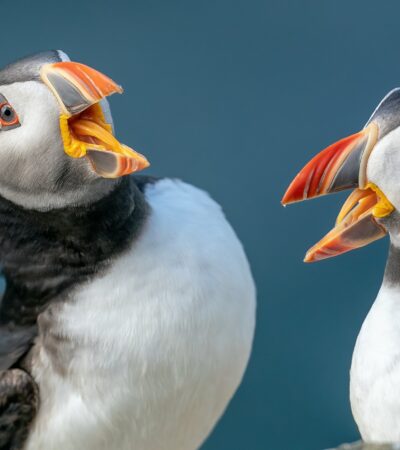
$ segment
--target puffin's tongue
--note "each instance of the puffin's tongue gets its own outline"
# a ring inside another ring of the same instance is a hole
[[[112,151],[116,153],[122,153],[121,149],[122,145],[113,135],[110,131],[106,129],[106,124],[99,125],[98,123],[93,120],[80,118],[79,120],[71,121],[70,126],[75,135],[89,142],[94,140],[90,138],[95,138],[99,145],[104,148],[105,151]]]
[[[144,156],[118,141],[113,134],[111,125],[106,123],[95,108],[96,105],[80,115],[69,119],[65,118],[61,125],[67,131],[62,135],[66,137],[64,148],[69,155],[73,157],[80,157],[85,156],[89,158],[93,168],[99,175],[109,178],[114,178],[147,168],[149,164],[147,160]]]
[[[95,169],[103,176],[108,176],[112,177],[130,173],[133,171],[141,170],[145,168],[149,165],[147,160],[144,156],[117,140],[112,133],[112,127],[101,120],[95,114],[92,118],[88,115],[79,117],[69,122],[70,130],[77,140],[81,142],[86,149],[85,153],[91,161]]]

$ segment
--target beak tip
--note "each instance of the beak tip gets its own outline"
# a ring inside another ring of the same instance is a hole
[[[289,189],[287,189],[281,200],[281,204],[284,206],[285,206],[290,203],[291,203],[291,195],[289,193]]]
[[[319,258],[317,257],[318,253],[313,247],[307,251],[305,256],[303,260],[304,263],[311,263],[316,262],[324,258]]]
[[[282,205],[286,205],[297,202],[305,200],[309,198],[308,189],[306,189],[304,183],[302,183],[298,176],[291,182],[291,183],[288,187],[281,201]]]
[[[149,167],[150,166],[150,162],[148,161],[146,157],[141,154],[138,154],[139,158],[137,162],[138,162],[137,170],[140,171],[145,169]]]
[[[286,206],[290,203],[290,199],[288,198],[287,191],[282,198],[281,200],[281,204],[282,206]]]
[[[143,162],[142,163],[140,166],[140,170],[142,170],[147,169],[150,165],[150,164],[147,160]]]

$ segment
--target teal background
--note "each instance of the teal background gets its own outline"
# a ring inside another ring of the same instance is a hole
[[[348,402],[348,374],[354,342],[362,322],[380,286],[387,249],[386,239],[343,257],[313,265],[302,264],[304,251],[330,229],[346,193],[283,209],[278,203],[289,181],[310,157],[333,141],[359,130],[383,94],[400,83],[400,2],[393,0],[378,2],[370,0],[213,0],[203,1],[181,0],[40,1],[2,2],[1,65],[21,56],[49,48],[62,48],[74,59],[101,69],[125,87],[125,94],[111,100],[117,131],[121,140],[147,155],[152,164],[149,174],[180,177],[209,191],[221,203],[246,248],[258,286],[258,323],[253,355],[243,383],[228,410],[204,446],[204,450],[320,450],[358,437]]]

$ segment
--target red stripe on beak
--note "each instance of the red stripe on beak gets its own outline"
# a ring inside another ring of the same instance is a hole
[[[298,174],[294,179],[288,188],[282,200],[283,205],[304,200],[358,185],[360,175],[365,166],[363,163],[364,157],[369,155],[369,153],[376,141],[376,130],[374,125],[345,138],[329,146],[314,157]],[[358,151],[356,162],[351,161],[351,168],[347,163],[350,155]],[[339,183],[334,182],[339,179],[341,174],[346,174]]]

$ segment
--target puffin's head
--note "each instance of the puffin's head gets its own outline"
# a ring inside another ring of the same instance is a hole
[[[42,209],[88,203],[99,198],[112,189],[119,177],[145,168],[149,165],[145,157],[119,142],[114,136],[112,119],[106,96],[117,92],[122,94],[122,89],[108,77],[85,65],[73,62],[61,51],[49,51],[25,58],[7,66],[0,73],[0,194],[12,201],[26,207]]]
[[[328,147],[317,155],[302,169],[289,186],[282,200],[283,205],[312,198],[350,188],[354,189],[343,206],[336,221],[336,226],[320,241],[307,252],[305,261],[310,262],[326,259],[365,245],[384,236],[388,230],[392,239],[400,244],[400,96],[400,87],[392,91],[380,102],[362,131],[343,139]]]

